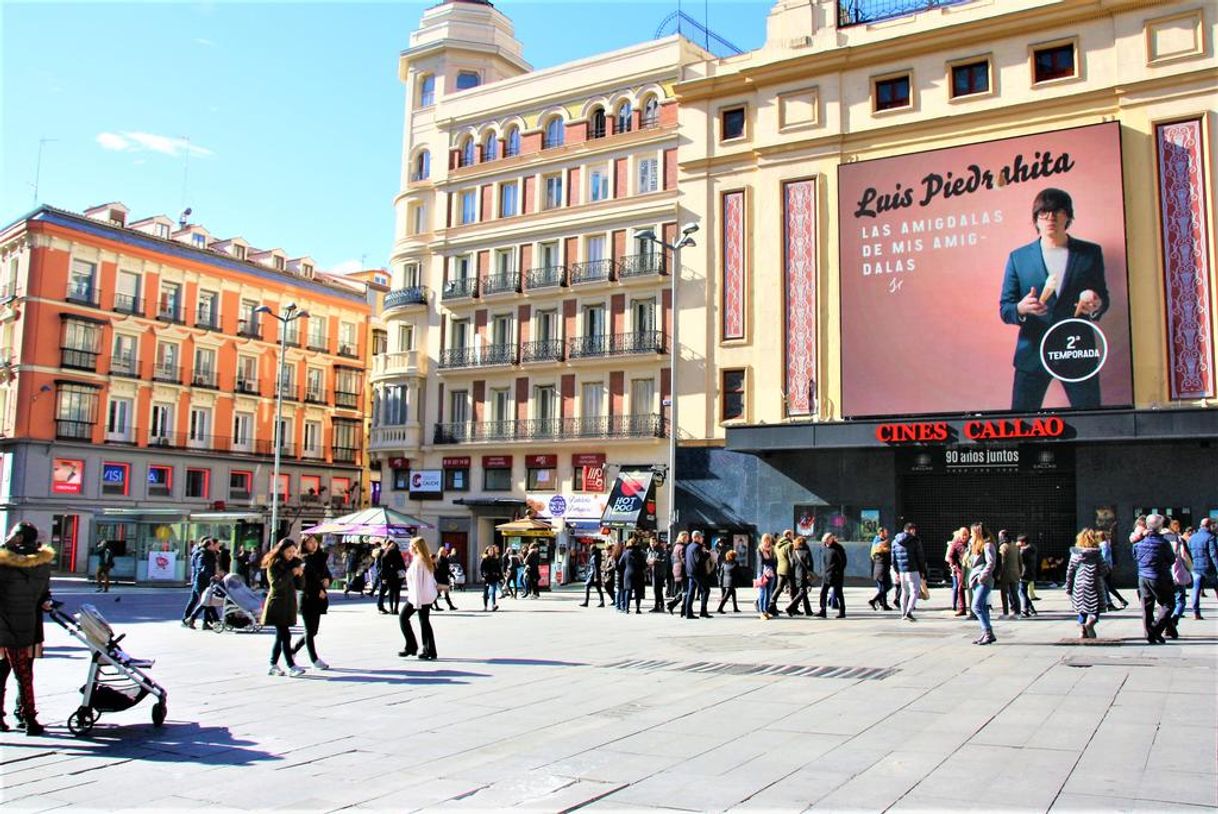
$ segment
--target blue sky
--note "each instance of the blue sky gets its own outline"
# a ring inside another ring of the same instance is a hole
[[[322,269],[385,265],[393,232],[392,199],[397,190],[404,96],[396,74],[396,59],[430,2],[340,3],[65,3],[0,1],[0,223],[8,224],[32,209],[39,140],[44,139],[38,201],[75,211],[116,199],[126,203],[135,218],[162,213],[176,219],[185,204],[216,237],[241,236],[260,248],[282,247],[291,256],[312,255]],[[677,2],[515,2],[503,0],[495,4],[512,19],[528,60],[539,69],[648,40]],[[700,19],[709,12],[710,28],[745,49],[761,46],[771,0],[684,1],[681,9]]]

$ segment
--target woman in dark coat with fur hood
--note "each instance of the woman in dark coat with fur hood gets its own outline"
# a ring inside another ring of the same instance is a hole
[[[54,550],[46,546],[39,546],[37,528],[22,521],[15,526],[0,551],[0,670],[0,732],[9,730],[3,716],[5,688],[10,671],[16,674],[18,693],[17,717],[20,725],[24,725],[27,736],[41,735],[45,728],[37,721],[33,677],[33,659],[40,655],[43,638],[42,612],[51,609],[50,580],[51,564],[56,556]]]

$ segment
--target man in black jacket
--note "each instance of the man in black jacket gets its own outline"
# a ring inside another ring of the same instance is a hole
[[[585,599],[580,607],[589,607],[590,593],[594,586],[598,592],[599,600],[599,607],[604,607],[604,594],[602,585],[601,572],[603,561],[603,550],[597,545],[592,543],[589,555],[587,576],[585,582]]]
[[[648,570],[652,581],[654,598],[654,605],[650,612],[655,613],[663,613],[665,609],[664,591],[666,578],[670,572],[669,558],[663,543],[656,537],[652,537],[647,555]]]
[[[690,542],[685,548],[685,567],[687,588],[682,615],[689,619],[700,618],[712,618],[707,609],[710,592],[710,575],[706,566],[710,559],[710,554],[704,543],[702,532],[695,531]],[[700,613],[694,615],[694,600],[700,597]]]
[[[790,552],[792,585],[796,590],[796,594],[785,610],[789,616],[805,614],[809,616],[813,615],[808,595],[810,591],[812,581],[815,577],[812,555],[804,537],[796,537]],[[803,611],[798,610],[802,601]]]
[[[822,539],[824,548],[823,581],[820,594],[820,607],[816,615],[821,618],[827,618],[826,606],[829,593],[833,593],[838,611],[837,618],[842,618],[846,617],[843,591],[844,579],[847,562],[846,552],[832,533],[826,533]]]

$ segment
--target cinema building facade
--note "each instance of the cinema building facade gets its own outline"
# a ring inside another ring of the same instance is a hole
[[[851,16],[846,4],[822,0],[783,0],[771,10],[766,46],[745,56],[691,66],[678,86],[681,131],[710,135],[683,143],[679,156],[681,203],[704,226],[697,249],[685,250],[676,307],[684,357],[705,362],[677,371],[681,449],[677,469],[680,524],[747,538],[789,527],[866,543],[877,529],[916,521],[936,565],[951,530],[975,520],[1030,535],[1045,556],[1063,555],[1081,526],[1104,526],[1123,539],[1137,513],[1157,508],[1189,525],[1217,513],[1213,242],[1214,9],[1198,2],[930,2],[912,13],[867,22]],[[851,573],[862,575],[867,558],[854,555]],[[706,286],[685,285],[695,270]]]

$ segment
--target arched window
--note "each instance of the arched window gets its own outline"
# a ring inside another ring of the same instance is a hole
[[[471,137],[467,137],[462,144],[461,150],[460,165],[464,167],[471,166],[475,163],[475,140]]]
[[[563,119],[559,116],[555,116],[549,120],[546,126],[543,147],[547,149],[562,146],[564,139],[564,124]]]
[[[508,131],[505,143],[504,157],[511,157],[519,155],[520,151],[520,132],[518,128],[513,125]]]
[[[430,174],[430,154],[428,150],[424,149],[416,155],[414,167],[413,180],[419,181],[428,179]]]
[[[620,133],[629,132],[632,128],[632,108],[629,101],[624,101],[618,109],[616,116],[616,132]]]
[[[658,126],[659,104],[657,97],[652,96],[647,99],[644,106],[641,125],[644,128],[652,128]]]
[[[491,132],[486,135],[483,145],[482,158],[483,161],[489,161],[497,158],[497,139],[495,133]]]
[[[592,113],[589,120],[590,126],[589,138],[594,139],[601,138],[606,135],[606,118],[604,109],[598,106]]]

